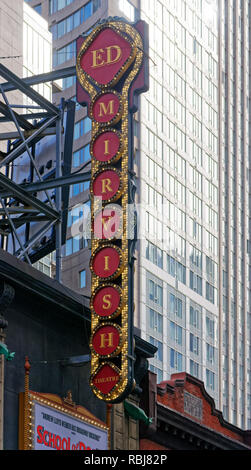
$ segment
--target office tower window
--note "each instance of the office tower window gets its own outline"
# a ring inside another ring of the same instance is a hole
[[[185,259],[186,255],[186,243],[185,239],[169,228],[167,228],[166,231],[166,235],[167,247],[168,251]]]
[[[161,166],[159,165],[153,160],[146,155],[144,157],[146,160],[146,168],[147,176],[160,186],[162,186],[163,182],[163,170]]]
[[[175,343],[181,346],[183,342],[182,339],[183,334],[182,333],[182,327],[181,327],[175,323],[171,321],[170,322],[170,339]]]
[[[74,2],[76,0],[49,0],[49,11],[50,15],[64,8]]]
[[[217,265],[210,257],[206,256],[206,274],[209,280],[210,280],[213,282],[217,281]],[[225,282],[225,277],[223,274],[223,278]]]
[[[175,277],[181,282],[184,284],[186,284],[186,268],[183,264],[179,262],[169,255],[167,255],[167,271],[171,276]]]
[[[190,359],[190,374],[195,377],[199,378],[199,364],[196,362]]]
[[[210,180],[205,179],[205,186],[204,184],[205,190],[205,195],[210,202],[216,206],[217,206],[218,202],[218,190],[216,186],[209,181]]]
[[[213,365],[215,362],[215,349],[212,345],[207,343],[206,346],[206,354],[207,362],[208,362]]]
[[[86,286],[86,271],[85,269],[83,270],[79,273],[79,287],[81,288],[85,288]]]
[[[212,234],[206,230],[204,232],[205,235],[204,240],[206,249],[209,251],[216,257],[218,253],[218,241],[216,237]]]
[[[202,217],[202,200],[197,196],[193,193],[189,191],[190,195],[191,207],[194,214],[201,219]]]
[[[80,235],[76,235],[78,236],[72,237],[66,240],[66,248],[65,252],[66,256],[68,256],[80,250],[80,244],[81,238],[80,240]]]
[[[207,282],[206,283],[206,299],[210,301],[211,303],[215,303],[215,293],[216,289],[212,285]]]
[[[86,117],[75,123],[74,130],[74,140],[78,139],[79,138],[84,135],[90,131],[91,131],[91,120],[87,115]]]
[[[149,300],[157,304],[158,306],[162,307],[163,305],[163,287],[156,282],[150,279],[148,279],[148,290]]]
[[[182,300],[171,293],[169,293],[169,298],[168,307],[170,312],[173,316],[177,316],[178,318],[182,319],[183,315],[183,309]]]
[[[73,254],[88,246],[88,243],[86,239],[84,239],[82,235],[77,235],[75,236],[70,238],[66,240],[65,249],[65,256],[68,256]]]
[[[199,355],[199,337],[195,336],[194,334],[190,333],[190,351],[195,354],[198,355]]]
[[[62,64],[67,61],[75,57],[76,53],[76,41],[74,41],[70,43],[58,50],[54,50],[53,55],[53,67],[55,67]]]
[[[182,354],[175,350],[171,348],[170,351],[170,364],[171,368],[175,369],[176,371],[181,372],[183,369],[183,358]]]
[[[195,240],[199,243],[202,243],[202,227],[196,220],[189,218],[189,235]]]
[[[201,307],[196,307],[194,303],[193,305],[190,305],[190,325],[197,329],[201,328],[200,327],[201,317]]]
[[[77,167],[81,165],[91,159],[90,150],[90,144],[85,145],[85,146],[78,150],[73,153],[73,158],[72,165],[73,167]],[[77,132],[76,135],[78,135]]]
[[[146,258],[150,261],[156,265],[161,268],[163,268],[163,251],[155,245],[148,241],[147,240],[146,251]]]
[[[202,295],[202,278],[194,272],[190,271],[190,288],[200,295]]]
[[[213,340],[215,339],[215,321],[210,318],[208,317],[210,316],[206,316],[206,332],[207,336]]]
[[[90,201],[87,201],[87,202],[83,204],[79,204],[71,209],[68,213],[68,227],[70,227],[75,224],[78,223],[83,223],[83,220],[87,218],[89,216],[90,212]]]
[[[96,12],[99,7],[100,9],[101,4],[101,0],[90,0],[84,7],[84,21],[85,21]]]
[[[42,6],[43,5],[39,4],[33,7],[35,11],[41,15],[42,13]]]
[[[84,10],[85,9],[81,8],[65,19],[51,26],[50,30],[53,36],[54,40],[58,39],[64,35],[70,32],[81,24],[83,23],[83,14]]]
[[[157,333],[162,334],[163,332],[163,315],[150,308],[148,310],[148,314],[149,326],[151,330],[153,330]]]
[[[169,166],[181,176],[181,177],[186,178],[186,163],[185,159],[181,157],[178,153],[174,151],[171,147],[167,146],[167,155],[168,159],[167,161]]]
[[[206,204],[205,203],[204,209],[205,207],[205,221],[212,229],[217,230],[218,230],[218,215],[216,211]]]
[[[81,7],[82,13],[82,20],[81,22],[85,21],[96,12],[98,8],[100,8],[101,4],[101,0],[90,0],[82,9]],[[51,15],[64,8],[74,2],[74,0],[49,0],[49,14]]]
[[[146,230],[148,234],[148,237],[154,242],[162,242],[163,240],[163,230],[162,221],[158,219],[148,212],[146,212]]]
[[[90,183],[88,180],[87,182],[76,184],[70,186],[70,197],[76,196],[85,191],[89,189]]]
[[[194,246],[190,245],[190,265],[199,269],[200,270],[202,270],[202,252]]]
[[[162,213],[163,199],[162,195],[158,192],[152,187],[148,185],[147,186],[147,202],[149,206]]]
[[[167,179],[166,177],[167,187],[167,192],[170,194],[181,203],[185,206],[186,204],[186,187],[181,183],[174,177],[168,173],[167,174]]]
[[[192,142],[192,156],[194,160],[198,165],[202,166],[202,149],[199,145],[194,142]]]
[[[211,370],[207,369],[206,370],[206,384],[207,388],[211,389],[213,392],[215,389],[215,375]]]
[[[158,348],[157,352],[155,353],[155,357],[158,361],[162,362],[163,360],[163,346],[162,342],[158,341],[158,340],[151,336],[149,338],[150,343]]]
[[[65,89],[66,89],[72,86],[76,83],[76,77],[67,77],[62,80],[62,88]]]

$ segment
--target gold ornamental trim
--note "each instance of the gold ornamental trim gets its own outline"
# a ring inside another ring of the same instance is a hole
[[[112,164],[117,162],[120,159],[124,152],[124,144],[121,132],[111,127],[107,127],[105,128],[100,128],[99,131],[94,134],[91,140],[90,145],[90,153],[93,158],[94,159],[96,164],[102,166],[108,166]],[[93,152],[93,148],[94,144],[98,137],[106,132],[110,132],[116,134],[119,139],[119,148],[116,154],[110,159],[106,161],[101,161],[97,160]]]
[[[124,104],[121,94],[116,91],[112,89],[104,89],[106,90],[101,90],[95,97],[95,99],[91,102],[90,106],[90,110],[89,114],[90,118],[94,120],[101,128],[105,126],[109,126],[114,125],[118,123],[122,117],[123,112]],[[118,111],[114,117],[111,120],[104,122],[95,121],[93,113],[93,109],[96,103],[99,98],[107,94],[112,94],[118,98],[119,102],[119,107]]]
[[[120,326],[115,323],[111,322],[102,322],[95,328],[92,334],[90,344],[90,348],[93,353],[97,355],[103,359],[106,359],[115,357],[120,353],[125,339],[124,336],[123,332],[120,327]],[[107,326],[111,326],[115,328],[118,331],[120,340],[118,345],[115,350],[111,353],[106,355],[101,355],[95,351],[94,347],[93,346],[93,340],[94,336],[102,327],[106,327]]]
[[[119,187],[115,195],[110,198],[101,201],[104,204],[117,201],[121,196],[123,191],[124,184],[124,180],[122,177],[121,172],[117,169],[116,168],[107,166],[104,170],[104,168],[99,169],[94,175],[90,183],[90,190],[91,198],[100,197],[93,194],[93,186],[96,178],[105,171],[112,171],[118,175],[119,179]]]
[[[35,407],[36,403],[46,406],[73,418],[96,427],[100,429],[108,432],[108,446],[109,444],[109,427],[94,416],[86,409],[81,405],[77,405],[72,402],[71,404],[67,403],[66,399],[63,399],[59,396],[54,394],[34,392],[30,390],[19,394],[19,407],[20,411],[19,434],[19,450],[34,450],[35,430],[34,424],[35,420]],[[24,422],[23,420],[23,416],[28,416]],[[25,397],[27,392],[27,400]]]
[[[76,65],[76,69],[77,77],[82,87],[86,89],[86,80],[89,80],[90,85],[94,84],[98,87],[102,89],[106,89],[115,85],[119,81],[126,71],[134,61],[137,53],[137,49],[134,44],[132,44],[130,40],[121,28],[118,28],[118,24],[124,24],[122,23],[112,22],[110,23],[102,24],[96,28],[90,33],[88,37],[83,43],[80,48],[77,58]],[[131,47],[131,52],[128,58],[123,65],[110,81],[106,84],[102,84],[97,81],[81,68],[81,59],[89,47],[101,31],[104,31],[105,29],[109,29],[115,32],[123,39],[130,43]]]
[[[107,361],[105,361],[100,363],[100,364],[94,371],[91,375],[90,380],[90,385],[93,390],[98,398],[102,400],[108,401],[112,401],[114,396],[121,393],[121,385],[123,382],[123,378],[122,371],[115,365],[111,362]],[[107,365],[111,367],[119,376],[119,381],[118,381],[107,395],[104,395],[96,386],[93,381],[98,373],[105,365]]]
[[[109,283],[106,283],[99,285],[93,293],[92,293],[90,301],[90,308],[93,314],[97,316],[99,320],[105,321],[106,319],[109,320],[113,319],[119,316],[124,305],[124,300],[122,291],[121,287],[116,284]],[[120,297],[120,301],[118,306],[114,313],[106,316],[100,315],[95,311],[93,302],[94,302],[95,297],[98,293],[101,290],[106,287],[111,287],[115,289],[116,289],[119,294]]]
[[[99,246],[94,251],[91,256],[90,261],[90,269],[93,274],[97,279],[101,279],[104,281],[109,281],[117,278],[122,272],[125,267],[125,259],[123,253],[121,249],[115,245],[110,243],[106,243]],[[105,248],[112,248],[116,250],[119,255],[119,265],[116,271],[111,275],[106,277],[102,277],[96,274],[93,268],[93,262],[96,255]]]

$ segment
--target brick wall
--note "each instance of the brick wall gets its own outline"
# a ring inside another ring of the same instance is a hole
[[[244,440],[241,431],[228,423],[224,420],[221,412],[215,409],[214,400],[209,396],[205,390],[203,382],[202,382],[186,373],[180,373],[171,375],[171,380],[162,383],[158,385],[157,401],[162,404],[175,410],[207,427],[227,436],[228,437],[243,442]],[[192,416],[184,411],[184,393],[185,391],[202,400],[202,419],[198,419],[194,416]]]

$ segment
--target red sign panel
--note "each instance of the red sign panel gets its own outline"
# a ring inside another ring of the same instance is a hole
[[[130,56],[132,49],[130,43],[123,38],[113,30],[107,28],[100,32],[93,41],[89,48],[87,50],[82,56],[80,63],[82,70],[86,73],[100,85],[107,85],[116,75],[126,63]]]
[[[119,346],[121,342],[121,332],[119,327],[109,324],[108,325],[104,325],[100,327],[94,332],[92,340],[92,346],[96,353],[102,356],[107,356],[112,354],[118,352]]]
[[[109,394],[119,381],[120,380],[120,376],[116,369],[112,367],[107,363],[101,367],[97,373],[93,378],[93,382],[94,386],[100,390],[102,394],[106,395]]]
[[[118,153],[120,149],[121,145],[121,141],[119,136],[117,132],[109,131],[105,131],[107,132],[103,132],[96,137],[92,144],[92,153],[95,159],[100,162],[111,162]]]
[[[98,122],[103,124],[111,121],[117,117],[119,113],[121,107],[121,103],[119,97],[114,93],[110,92],[108,93],[104,93],[95,100],[92,107],[92,113],[94,120]]]
[[[103,201],[111,200],[117,193],[120,187],[120,177],[117,171],[109,169],[100,172],[93,181],[92,188],[94,196],[101,197]]]
[[[116,312],[120,305],[121,301],[121,294],[118,289],[118,287],[110,286],[105,286],[100,289],[95,295],[93,299],[93,307],[97,315],[98,315],[104,318],[106,317],[110,317]]]
[[[111,277],[118,274],[119,269],[122,262],[122,256],[119,252],[115,247],[103,247],[94,255],[91,266],[93,270],[96,275],[102,278],[106,278]]]

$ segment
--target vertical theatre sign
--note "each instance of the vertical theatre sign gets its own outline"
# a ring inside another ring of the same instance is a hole
[[[133,361],[133,253],[135,242],[135,224],[134,197],[135,189],[133,167],[133,140],[132,123],[133,115],[137,109],[137,100],[139,93],[148,90],[147,35],[147,26],[142,20],[133,25],[119,19],[109,18],[96,26],[88,36],[80,36],[77,41],[77,102],[88,106],[88,113],[92,121],[92,137],[90,146],[92,159],[91,164],[91,252],[90,267],[92,276],[90,308],[92,317],[91,352],[91,372],[90,385],[95,395],[103,401],[115,403],[121,401],[132,391],[134,384]]]

